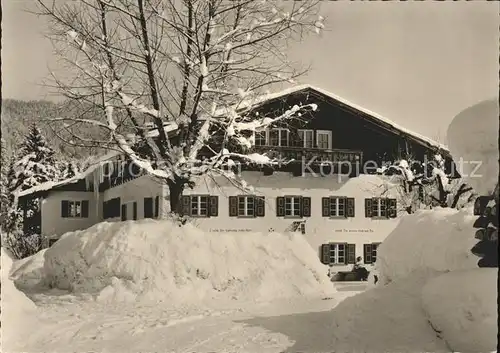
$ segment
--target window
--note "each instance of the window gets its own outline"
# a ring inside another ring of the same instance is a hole
[[[339,243],[330,243],[328,244],[323,244],[321,247],[321,262],[324,264],[331,265],[329,264],[339,265],[354,264],[356,256],[355,253],[355,244]]]
[[[283,197],[278,197],[277,200],[276,211],[278,217],[288,217],[292,218],[311,217],[311,197],[293,196],[285,196]]]
[[[129,202],[122,204],[121,209],[121,220],[124,221],[132,219],[133,220],[137,220],[137,202],[133,201],[135,202]]]
[[[396,199],[384,198],[371,198],[369,199],[365,199],[365,216],[368,218],[377,218],[381,219],[386,218],[397,218],[397,203]]]
[[[332,132],[330,131],[322,130],[318,130],[317,133],[317,148],[322,149],[331,149],[332,147]]]
[[[198,217],[213,217],[218,216],[218,196],[202,195],[186,195],[182,197],[182,214],[187,216]]]
[[[349,198],[340,196],[322,197],[322,217],[341,218],[355,217],[355,202],[354,198]]]
[[[377,256],[377,250],[380,243],[372,243],[370,244],[364,244],[364,263],[367,264],[372,264],[376,262]]]
[[[144,198],[144,218],[159,218],[159,208],[160,200],[159,196],[156,196],[153,200],[153,197]]]
[[[265,131],[259,131],[255,132],[255,145],[258,146],[263,146],[267,145],[267,130],[263,130]]]
[[[300,145],[305,148],[313,148],[314,141],[313,140],[313,130],[298,130],[299,139],[300,141]]]
[[[120,217],[121,213],[121,203],[120,198],[114,198],[107,201],[103,202],[103,218],[106,219]]]
[[[230,217],[265,217],[265,198],[263,197],[251,195],[244,195],[240,196],[229,196],[229,213]]]
[[[76,201],[72,201],[64,200],[61,203],[61,218],[89,218],[89,200]]]
[[[273,146],[289,146],[289,133],[288,129],[280,128],[275,128],[270,130],[269,134],[270,138],[270,145]]]

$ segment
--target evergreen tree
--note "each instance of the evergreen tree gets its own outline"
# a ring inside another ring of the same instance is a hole
[[[25,190],[48,181],[55,179],[57,174],[56,166],[55,152],[47,143],[39,128],[33,123],[25,140],[19,148],[19,157],[14,164],[13,173],[9,179],[9,188],[10,192],[15,192]]]
[[[8,211],[9,199],[8,188],[9,184],[8,180],[8,175],[10,164],[6,149],[6,143],[3,137],[1,138],[0,163],[0,210],[0,217],[1,227],[3,228],[4,223],[6,220]]]

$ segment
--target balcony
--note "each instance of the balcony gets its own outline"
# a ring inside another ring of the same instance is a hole
[[[362,164],[363,154],[361,151],[346,150],[338,149],[328,149],[310,148],[286,146],[287,147],[273,146],[254,146],[251,152],[262,154],[266,154],[270,158],[281,159],[285,161],[295,161],[302,162],[304,159],[306,163],[317,164],[321,164],[322,162],[335,163],[357,163]]]

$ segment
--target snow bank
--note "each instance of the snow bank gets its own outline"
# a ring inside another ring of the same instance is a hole
[[[36,310],[36,305],[23,293],[16,288],[9,275],[13,262],[12,258],[6,250],[2,246],[1,251],[1,300],[2,344],[5,346],[9,346],[19,339],[20,328],[24,326],[29,320],[28,316]]]
[[[443,338],[452,350],[458,352],[488,352],[495,351],[497,340],[498,325],[497,320],[497,286],[498,268],[477,268],[472,270],[456,271],[444,274],[430,280],[424,287],[422,293],[423,305],[435,329],[440,330]]]
[[[205,233],[189,224],[181,228],[167,220],[143,220],[134,222],[100,223],[86,230],[67,233],[45,253],[44,270],[47,282],[56,288],[70,290],[77,293],[92,293],[99,300],[151,300],[169,303],[198,302],[208,299],[265,301],[284,297],[329,294],[334,290],[315,252],[301,234],[223,233]]]
[[[376,266],[380,274],[379,279],[381,283],[387,283],[410,276],[417,272],[431,273],[477,268],[478,258],[472,254],[470,250],[477,241],[474,237],[475,231],[473,224],[477,217],[471,216],[470,209],[457,210],[446,208],[436,208],[431,210],[420,210],[414,214],[403,216],[398,225],[379,246]]]
[[[424,277],[405,278],[386,286],[378,286],[344,300],[332,310],[331,315],[333,323],[331,331],[333,338],[331,345],[333,352],[371,352],[375,353],[396,352],[449,352],[444,342],[436,336],[435,332],[429,324],[421,305],[420,291],[425,281]]]
[[[461,175],[465,176],[468,184],[472,186],[477,193],[484,195],[490,194],[493,190],[494,186],[498,183],[499,165],[498,166],[499,156],[498,142],[499,138],[499,114],[498,99],[484,101],[466,109],[456,116],[449,126],[447,133],[448,144],[451,153]]]
[[[24,289],[33,289],[40,286],[44,285],[43,281],[45,276],[44,275],[44,270],[45,253],[47,249],[44,249],[29,257],[19,260],[15,261],[12,266],[10,273],[10,277],[14,282],[17,288]]]

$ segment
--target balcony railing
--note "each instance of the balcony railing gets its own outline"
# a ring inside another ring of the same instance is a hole
[[[304,160],[308,163],[316,163],[320,164],[321,162],[338,163],[345,162],[362,164],[363,154],[361,151],[346,150],[340,149],[326,149],[312,148],[294,147],[286,146],[288,147],[272,146],[255,146],[251,149],[256,153],[265,154],[271,158],[281,159],[287,161],[297,161],[301,162]]]

